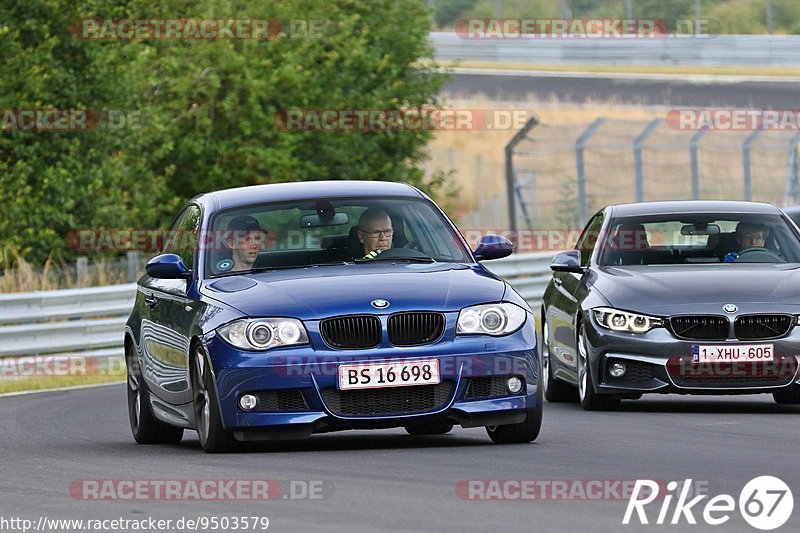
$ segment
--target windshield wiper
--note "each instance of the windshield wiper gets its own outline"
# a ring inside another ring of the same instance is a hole
[[[362,258],[353,260],[357,263],[368,263],[380,261],[402,261],[418,263],[432,263],[437,262],[433,258],[425,256],[389,257],[384,257],[378,256],[371,259]]]
[[[273,270],[289,269],[304,268],[309,268],[321,266],[338,266],[347,265],[348,263],[344,261],[332,261],[330,262],[317,263],[307,264],[287,265],[273,266],[264,266],[255,268],[251,270],[244,272],[257,272]]]

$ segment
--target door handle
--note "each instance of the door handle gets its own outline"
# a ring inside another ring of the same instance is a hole
[[[156,306],[158,302],[158,298],[155,295],[151,294],[145,297],[145,301],[146,305],[152,309]]]

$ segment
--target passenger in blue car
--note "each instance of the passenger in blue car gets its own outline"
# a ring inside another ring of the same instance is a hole
[[[227,239],[227,244],[231,251],[231,258],[233,265],[230,271],[247,271],[252,270],[254,264],[262,247],[267,231],[263,230],[258,222],[254,217],[247,215],[242,215],[232,219],[228,226],[229,235]]]
[[[382,209],[373,207],[368,209],[363,212],[359,220],[359,224],[358,237],[364,248],[365,259],[372,259],[382,252],[392,248],[393,230],[392,220],[386,211]]]

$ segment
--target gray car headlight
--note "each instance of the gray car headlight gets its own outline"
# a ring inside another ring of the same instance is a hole
[[[593,309],[594,316],[597,322],[603,327],[610,330],[618,332],[644,333],[656,327],[660,327],[664,325],[661,318],[609,308],[602,307]]]
[[[237,348],[245,350],[262,351],[284,346],[308,344],[308,337],[306,331],[301,321],[289,318],[260,318],[256,319],[240,319],[220,327],[218,331],[225,341]]]
[[[468,307],[461,310],[459,314],[456,333],[461,335],[476,334],[484,334],[494,336],[500,336],[512,333],[519,329],[525,321],[528,313],[522,308],[512,303],[495,303]]]

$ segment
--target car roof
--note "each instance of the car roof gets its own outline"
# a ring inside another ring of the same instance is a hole
[[[771,204],[765,203],[740,201],[690,200],[681,201],[661,201],[621,204],[609,206],[613,211],[613,215],[619,217],[681,213],[742,213],[765,214],[780,214],[780,209]]]
[[[193,201],[205,206],[213,211],[220,209],[255,204],[263,202],[273,202],[307,200],[314,200],[326,198],[372,196],[395,196],[421,198],[426,197],[419,190],[408,184],[397,182],[357,180],[331,180],[323,181],[290,182],[250,186],[221,190],[202,194],[195,197]]]

